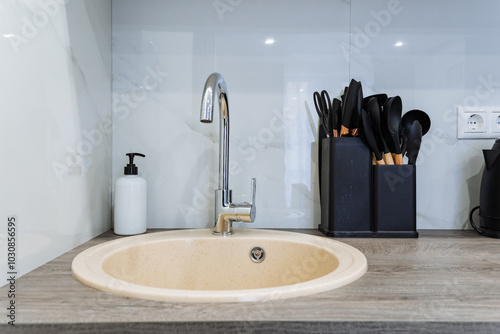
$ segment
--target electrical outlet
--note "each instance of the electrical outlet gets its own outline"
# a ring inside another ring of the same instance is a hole
[[[464,132],[469,133],[485,133],[487,124],[485,120],[486,116],[486,113],[480,112],[476,112],[478,113],[463,113],[466,117],[466,122],[464,130]]]
[[[499,133],[499,137],[500,135],[500,111],[492,111],[491,116],[491,125],[492,133]]]
[[[495,139],[500,137],[500,107],[467,107],[461,106],[457,108],[457,138],[462,139],[474,138],[487,139]]]

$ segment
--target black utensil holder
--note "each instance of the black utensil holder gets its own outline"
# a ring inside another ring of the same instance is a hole
[[[372,154],[360,137],[330,137],[321,140],[320,159],[320,186],[321,222],[318,228],[325,236],[336,237],[351,237],[414,238],[419,237],[416,228],[416,170],[414,165],[372,165]]]
[[[321,155],[321,184],[320,188],[321,208],[321,223],[319,227],[320,231],[329,236],[342,237],[365,237],[371,235],[371,195],[371,160],[370,151],[360,138],[350,137],[339,137],[337,138],[326,138],[322,140]]]
[[[412,238],[419,237],[416,228],[416,172],[415,165],[376,165],[372,167],[372,210],[373,232],[377,237]]]

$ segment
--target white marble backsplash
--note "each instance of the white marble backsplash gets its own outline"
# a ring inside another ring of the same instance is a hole
[[[319,216],[319,207],[316,168],[315,126],[311,126],[309,118],[318,118],[310,97],[313,91],[327,87],[338,90],[348,77],[349,64],[336,45],[348,42],[349,20],[349,5],[341,2],[318,1],[314,2],[292,1],[283,7],[283,3],[264,1],[242,2],[220,13],[210,1],[149,1],[139,10],[134,1],[121,1],[113,7],[113,46],[114,96],[141,95],[143,99],[130,108],[130,113],[115,123],[113,142],[113,179],[119,177],[126,161],[125,153],[136,150],[148,156],[138,164],[149,185],[148,221],[149,227],[207,227],[213,224],[214,191],[217,187],[219,126],[217,114],[212,125],[199,122],[201,95],[206,78],[213,72],[220,72],[226,78],[230,111],[230,155],[231,165],[230,184],[235,202],[249,200],[251,177],[257,178],[257,219],[251,227],[313,227]],[[152,69],[162,81],[150,87],[144,84]],[[264,43],[271,38],[275,44]],[[336,13],[334,20],[330,13]]]
[[[111,1],[89,0],[60,1],[56,0],[10,0],[0,2],[0,70],[2,79],[0,83],[1,101],[0,116],[0,151],[2,156],[0,166],[0,213],[3,256],[1,260],[2,268],[6,268],[6,248],[7,218],[13,216],[17,217],[17,259],[15,269],[19,276],[58,256],[108,229],[110,225],[111,141]]]
[[[138,151],[148,156],[137,164],[149,185],[148,227],[206,227],[212,224],[213,204],[218,172],[218,121],[208,125],[198,122],[201,94],[206,77],[215,70],[223,75],[227,82],[231,122],[231,164],[230,187],[236,200],[249,199],[251,177],[257,177],[257,220],[251,227],[281,227],[314,228],[318,226],[320,213],[317,174],[316,128],[309,120],[318,121],[312,97],[314,91],[324,89],[336,96],[352,77],[361,81],[366,95],[383,92],[402,97],[404,111],[421,108],[432,117],[432,130],[425,137],[417,165],[418,228],[456,229],[467,228],[467,211],[478,203],[480,175],[483,162],[481,149],[491,147],[493,140],[456,140],[456,105],[500,105],[500,68],[498,64],[500,44],[496,42],[500,23],[495,17],[500,8],[498,1],[413,1],[407,0],[297,1],[206,1],[122,0],[113,2],[113,88],[115,112],[121,108],[121,117],[115,117],[113,139],[113,181],[121,175],[127,152]]]

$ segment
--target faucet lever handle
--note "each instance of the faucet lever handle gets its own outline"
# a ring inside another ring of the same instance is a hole
[[[256,204],[255,203],[256,193],[256,180],[257,179],[253,178],[251,180],[251,200],[249,204],[252,205]]]

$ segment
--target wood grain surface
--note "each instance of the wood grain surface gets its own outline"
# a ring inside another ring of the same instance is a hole
[[[366,255],[369,265],[368,272],[359,280],[347,286],[325,293],[291,299],[254,303],[227,303],[199,304],[158,302],[124,297],[103,292],[87,287],[72,277],[70,266],[73,259],[78,253],[89,247],[118,237],[109,231],[23,276],[17,282],[17,324],[55,324],[134,322],[195,322],[232,321],[245,322],[302,321],[403,322],[500,322],[500,240],[480,236],[472,231],[456,231],[420,230],[420,239],[336,239],[358,248]],[[4,306],[6,302],[7,287],[2,287],[0,292]],[[294,230],[298,232],[321,235],[317,230]]]

